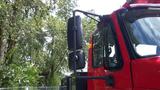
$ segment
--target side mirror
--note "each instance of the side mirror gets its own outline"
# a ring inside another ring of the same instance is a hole
[[[84,50],[80,50],[83,48],[83,36],[82,25],[80,16],[76,16],[69,18],[68,22],[67,33],[68,49],[72,52],[69,55],[69,69],[73,70],[78,69],[83,69],[85,66],[85,55],[83,51]]]
[[[138,44],[135,48],[136,51],[138,55],[143,56],[155,55],[159,54],[159,47],[155,45],[142,44]]]
[[[75,66],[75,60],[78,60],[76,62],[76,69],[83,69],[85,66],[85,55],[83,51],[76,51],[76,53],[77,59],[75,59],[74,52],[70,53],[69,56],[69,69],[74,70]]]
[[[80,16],[76,16],[74,17],[69,18],[68,22],[67,33],[68,48],[70,51],[74,51],[74,49],[78,50],[76,49],[82,49],[83,43],[83,34],[81,20]]]

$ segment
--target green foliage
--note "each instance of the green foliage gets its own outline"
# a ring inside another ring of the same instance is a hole
[[[84,48],[85,54],[87,59],[88,57],[88,49],[89,43],[91,38],[90,38],[92,34],[95,30],[96,28],[96,24],[97,22],[92,19],[86,17],[82,19],[82,22],[83,26],[82,24],[84,32],[85,44],[86,44]]]
[[[58,16],[65,20],[67,20],[69,16],[71,16],[73,8],[76,6],[76,1],[78,0],[58,0],[57,3],[58,6],[57,11],[58,11],[57,14]]]
[[[0,3],[0,87],[14,87],[23,86],[30,85],[28,86],[49,85],[55,85],[59,84],[60,79],[63,75],[62,71],[66,70],[67,64],[67,56],[66,31],[66,23],[67,18],[71,15],[71,12],[75,5],[76,1],[72,0],[49,0],[44,3],[43,0],[1,0]]]
[[[66,23],[67,19],[71,16],[72,11],[76,5],[76,0],[20,0],[0,0],[0,87],[9,87],[28,86],[39,86],[43,85],[50,86],[57,85],[60,83],[60,79],[64,76],[64,71],[67,71],[67,55],[68,55],[66,35]],[[89,37],[91,33],[95,28],[95,21],[87,18],[83,18],[83,24],[85,35],[87,42],[89,42]]]
[[[66,59],[68,52],[67,52],[66,31],[66,22],[65,24],[63,20],[60,20],[56,17],[55,17],[52,16],[48,18],[48,22],[46,28],[46,29],[49,34],[50,39],[52,36],[52,39],[48,45],[46,45],[46,49],[48,52],[47,51],[48,59],[48,60],[46,64],[48,66],[48,70],[52,71],[51,72],[49,76],[50,78],[54,78],[55,80],[59,77],[56,76],[60,76],[61,70],[66,69],[67,65],[66,66],[67,58]],[[52,81],[54,85],[56,83],[51,79],[49,80],[48,81],[52,83]],[[64,67],[61,67],[62,66]]]
[[[83,29],[85,34],[85,38],[88,43],[90,38],[90,37],[93,32],[94,32],[96,28],[96,23],[98,23],[94,20],[87,17],[86,17],[82,19]]]
[[[3,86],[5,87],[14,86],[12,87],[16,86],[14,87],[19,86],[34,85],[36,85],[34,86],[38,85],[38,84],[37,80],[39,79],[38,76],[38,72],[36,68],[31,65],[33,64],[27,63],[23,63],[23,67],[21,64],[11,64],[8,66],[1,67],[1,71],[0,69],[1,73],[2,71],[1,76],[2,74],[1,79],[2,79],[0,83],[2,87]]]

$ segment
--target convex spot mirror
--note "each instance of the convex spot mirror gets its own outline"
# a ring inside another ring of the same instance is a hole
[[[76,52],[76,58],[74,54],[75,54],[74,52],[71,52],[69,55],[69,68],[70,70],[74,70],[75,66],[75,59],[76,61],[76,69],[83,69],[85,66],[85,55],[83,51],[82,50],[80,51],[76,51]]]
[[[80,16],[77,16],[69,18],[68,23],[67,30],[67,34],[68,48],[70,51],[74,51],[74,49],[78,50],[76,49],[82,49],[83,43],[83,36],[82,25]]]
[[[137,44],[139,45],[135,46],[135,49],[137,53],[141,56],[145,56],[154,55],[160,55],[160,46],[154,45],[141,44]]]

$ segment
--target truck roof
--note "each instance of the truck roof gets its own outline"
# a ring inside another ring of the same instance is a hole
[[[160,3],[160,0],[127,0],[128,3]]]
[[[143,7],[150,6],[160,6],[160,0],[127,0],[127,1],[123,6],[124,8],[131,7],[131,8],[134,7],[140,7],[145,6]]]

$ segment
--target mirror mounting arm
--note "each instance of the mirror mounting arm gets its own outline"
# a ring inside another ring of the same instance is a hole
[[[74,27],[73,31],[74,30],[73,32],[74,34],[73,38],[74,36],[74,50],[73,48],[74,56],[74,71],[73,69],[75,76],[77,72],[76,71],[76,65],[78,57],[77,58],[76,49],[76,41],[77,35],[76,37],[77,27],[76,20],[75,15],[76,17],[76,12],[80,12],[87,16],[88,17],[95,20],[95,21],[99,22],[101,22],[97,20],[90,16],[90,15],[101,18],[103,16],[95,14],[87,12],[80,10],[74,10],[73,13],[73,17],[74,21],[73,19],[74,23],[73,29]]]
[[[77,37],[79,40],[79,36],[78,38],[79,35],[77,36],[78,31],[80,26],[78,25],[79,21],[77,22],[76,12],[78,12],[82,13],[88,17],[98,22],[100,22],[102,17],[103,16],[92,13],[80,10],[74,10],[73,13],[73,25],[71,30],[74,30],[70,32],[74,33],[73,34],[74,41],[72,42],[74,42],[73,45],[73,49],[71,49],[73,52],[73,61],[74,59],[73,63],[74,65],[73,70],[76,77],[76,75],[77,71],[76,73],[77,67],[78,66],[76,66],[78,61],[76,61],[80,58],[77,56],[77,43],[78,45],[77,41]],[[100,21],[99,21],[92,17],[92,16],[97,17],[99,17]]]
[[[75,17],[75,14],[77,12],[83,13],[86,16],[98,22],[101,22],[92,17],[91,16],[99,17],[101,20],[102,16],[101,15],[95,14],[94,13],[86,12],[86,11],[82,11],[82,10],[75,10],[73,11],[73,17]],[[76,20],[74,20],[74,23]],[[92,15],[90,16],[90,15]]]
[[[73,16],[74,16],[76,12],[80,12],[84,14],[85,15],[90,15],[94,16],[101,17],[101,15],[96,14],[84,11],[80,10],[74,10],[73,12]]]

